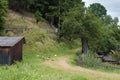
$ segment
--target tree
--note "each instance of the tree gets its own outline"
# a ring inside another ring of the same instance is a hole
[[[49,2],[50,4],[48,7],[48,12],[46,12],[45,16],[46,14],[46,19],[50,22],[50,26],[56,25],[57,27],[58,25],[58,21],[59,13],[59,7],[58,0],[54,1],[55,0]],[[53,4],[53,2],[54,2],[54,3]],[[56,22],[55,23],[55,21],[56,21]],[[57,23],[57,24],[56,24],[56,23]]]
[[[107,11],[104,6],[98,3],[94,3],[92,4],[88,7],[90,11],[94,14],[95,14],[95,16],[101,19],[104,26],[102,32],[103,30],[100,40],[95,40],[97,41],[96,46],[97,51],[106,52],[110,52],[110,50],[116,50],[120,44],[119,42],[120,42],[119,36],[120,38],[119,34],[120,35],[118,27],[118,22],[119,22],[117,17],[114,18],[114,19],[110,16],[112,15],[107,15]]]
[[[62,16],[65,16],[66,14],[69,10],[69,9],[73,7],[77,4],[83,4],[84,6],[84,2],[81,1],[83,0],[60,0],[59,7],[60,5],[60,12]]]
[[[76,4],[81,3],[82,0],[8,0],[9,2],[9,8],[14,10],[17,11],[21,12],[26,11],[33,12],[31,13],[36,13],[37,11],[41,12],[43,18],[47,20],[50,24],[51,26],[54,25],[56,27],[60,26],[58,25],[62,23],[59,22],[62,22],[62,18],[64,18],[61,16],[65,16],[66,12]]]
[[[111,26],[112,24],[112,19],[111,15],[106,15],[103,20],[104,25],[107,26]]]
[[[89,8],[91,11],[92,12],[98,17],[103,18],[107,13],[107,11],[104,6],[99,3],[94,3],[90,5]]]
[[[65,16],[66,16],[68,11],[69,11],[69,9],[73,8],[76,4],[80,4],[84,5],[84,1],[83,3],[82,0],[60,0],[59,4],[60,8],[60,17],[59,15],[61,22],[63,21]]]
[[[29,11],[33,11],[31,10],[35,7],[33,5],[35,5],[35,1],[37,0],[8,0],[8,4],[9,8],[14,10],[17,11],[25,11],[23,10]],[[30,7],[32,6],[33,8]]]
[[[36,23],[38,23],[38,22],[43,20],[42,15],[40,12],[40,11],[37,10],[34,15],[36,20]]]
[[[119,22],[117,17],[113,18],[109,15],[106,15],[103,19],[104,28],[103,31],[101,40],[99,40],[97,46],[98,44],[97,49],[98,49],[97,52],[107,52],[108,53],[112,50],[118,50],[118,49],[120,46],[120,35],[119,31],[120,31],[118,28],[118,22]]]
[[[101,34],[101,27],[102,23],[101,25],[101,20],[99,19],[93,14],[88,10],[86,10],[83,4],[80,4],[76,5],[72,8],[71,8],[64,19],[63,24],[62,22],[62,27],[61,34],[62,34],[64,38],[68,39],[72,39],[81,38],[82,48],[82,53],[86,54],[87,52],[88,54],[88,43],[90,42],[89,40],[96,38],[98,38]]]
[[[4,27],[3,27],[5,23],[5,19],[7,12],[7,0],[0,0],[0,35],[2,35],[2,30],[3,32]]]
[[[105,27],[103,34],[103,36],[101,40],[100,40],[98,44],[99,44],[98,49],[97,53],[98,52],[108,52],[108,53],[112,50],[118,50],[120,47],[120,30],[115,26],[111,26],[109,27]]]
[[[119,19],[116,17],[114,19],[110,16],[112,15],[107,15],[103,18],[103,22],[105,26],[113,26],[114,25],[118,26]]]

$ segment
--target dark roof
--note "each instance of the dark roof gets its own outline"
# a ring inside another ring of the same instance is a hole
[[[13,46],[23,39],[25,38],[23,37],[0,37],[0,47],[12,47]]]
[[[103,59],[105,62],[116,62],[118,60],[116,60],[111,56],[104,56]]]

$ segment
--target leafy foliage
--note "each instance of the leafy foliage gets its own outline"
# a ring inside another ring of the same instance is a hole
[[[0,0],[0,36],[2,33],[3,28],[4,29],[3,25],[4,27],[5,21],[7,19],[5,19],[7,12],[7,7],[8,9],[7,4],[7,0]]]
[[[107,51],[114,50],[118,50],[120,46],[120,37],[119,39],[120,35],[119,31],[120,31],[118,28],[118,24],[117,26],[118,20],[117,18],[112,19],[110,16],[108,16],[106,17],[108,21],[105,23],[104,31],[102,37],[103,38],[99,41],[100,43],[99,44],[99,48],[100,50],[98,51],[104,51],[102,52]],[[111,24],[108,24],[109,23]]]
[[[39,11],[36,11],[34,14],[36,21],[37,24],[38,22],[43,20],[42,15]]]
[[[79,4],[75,6],[69,10],[69,11],[65,17],[62,25],[61,33],[62,37],[66,38],[67,40],[71,40],[79,38],[83,39],[84,38],[83,42],[82,40],[83,45],[84,45],[84,41],[89,41],[87,42],[85,42],[85,44],[89,44],[87,43],[95,39],[98,39],[100,37],[102,29],[102,25],[101,27],[102,23],[101,20],[98,18],[88,10],[85,10],[85,8],[83,4]],[[82,48],[83,50],[83,47]]]
[[[91,13],[94,13],[96,17],[100,18],[102,21],[103,25],[100,26],[103,26],[101,30],[102,30],[100,36],[102,36],[98,38],[100,39],[95,39],[93,43],[92,41],[92,44],[89,45],[91,45],[95,43],[97,45],[89,46],[93,48],[92,49],[96,51],[96,50],[99,51],[103,52],[107,52],[111,50],[115,50],[118,49],[118,48],[120,44],[119,41],[120,43],[120,39],[117,39],[120,37],[117,35],[120,35],[119,33],[118,24],[119,21],[117,17],[114,18],[114,19],[109,15],[107,15],[106,11],[107,13],[107,11],[104,6],[98,3],[94,3],[90,5],[91,6],[87,8],[91,11],[93,12]]]
[[[94,3],[92,4],[91,4],[89,8],[91,11],[92,12],[98,17],[103,18],[107,13],[107,11],[104,6],[99,3]]]
[[[111,55],[118,61],[120,61],[120,51],[113,51],[112,49],[112,54]]]

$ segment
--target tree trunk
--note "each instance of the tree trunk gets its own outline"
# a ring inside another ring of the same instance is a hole
[[[38,25],[39,20],[37,18],[36,22]]]
[[[88,52],[88,43],[86,38],[84,37],[81,38],[82,46],[82,52],[83,54],[87,54]]]
[[[54,17],[51,17],[50,25],[54,30],[54,25],[53,27],[54,23]]]

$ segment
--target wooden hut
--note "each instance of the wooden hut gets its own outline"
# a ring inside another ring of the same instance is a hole
[[[6,64],[10,65],[15,61],[21,61],[22,59],[22,47],[24,42],[25,44],[25,41],[24,37],[0,37],[0,65],[2,65]]]

